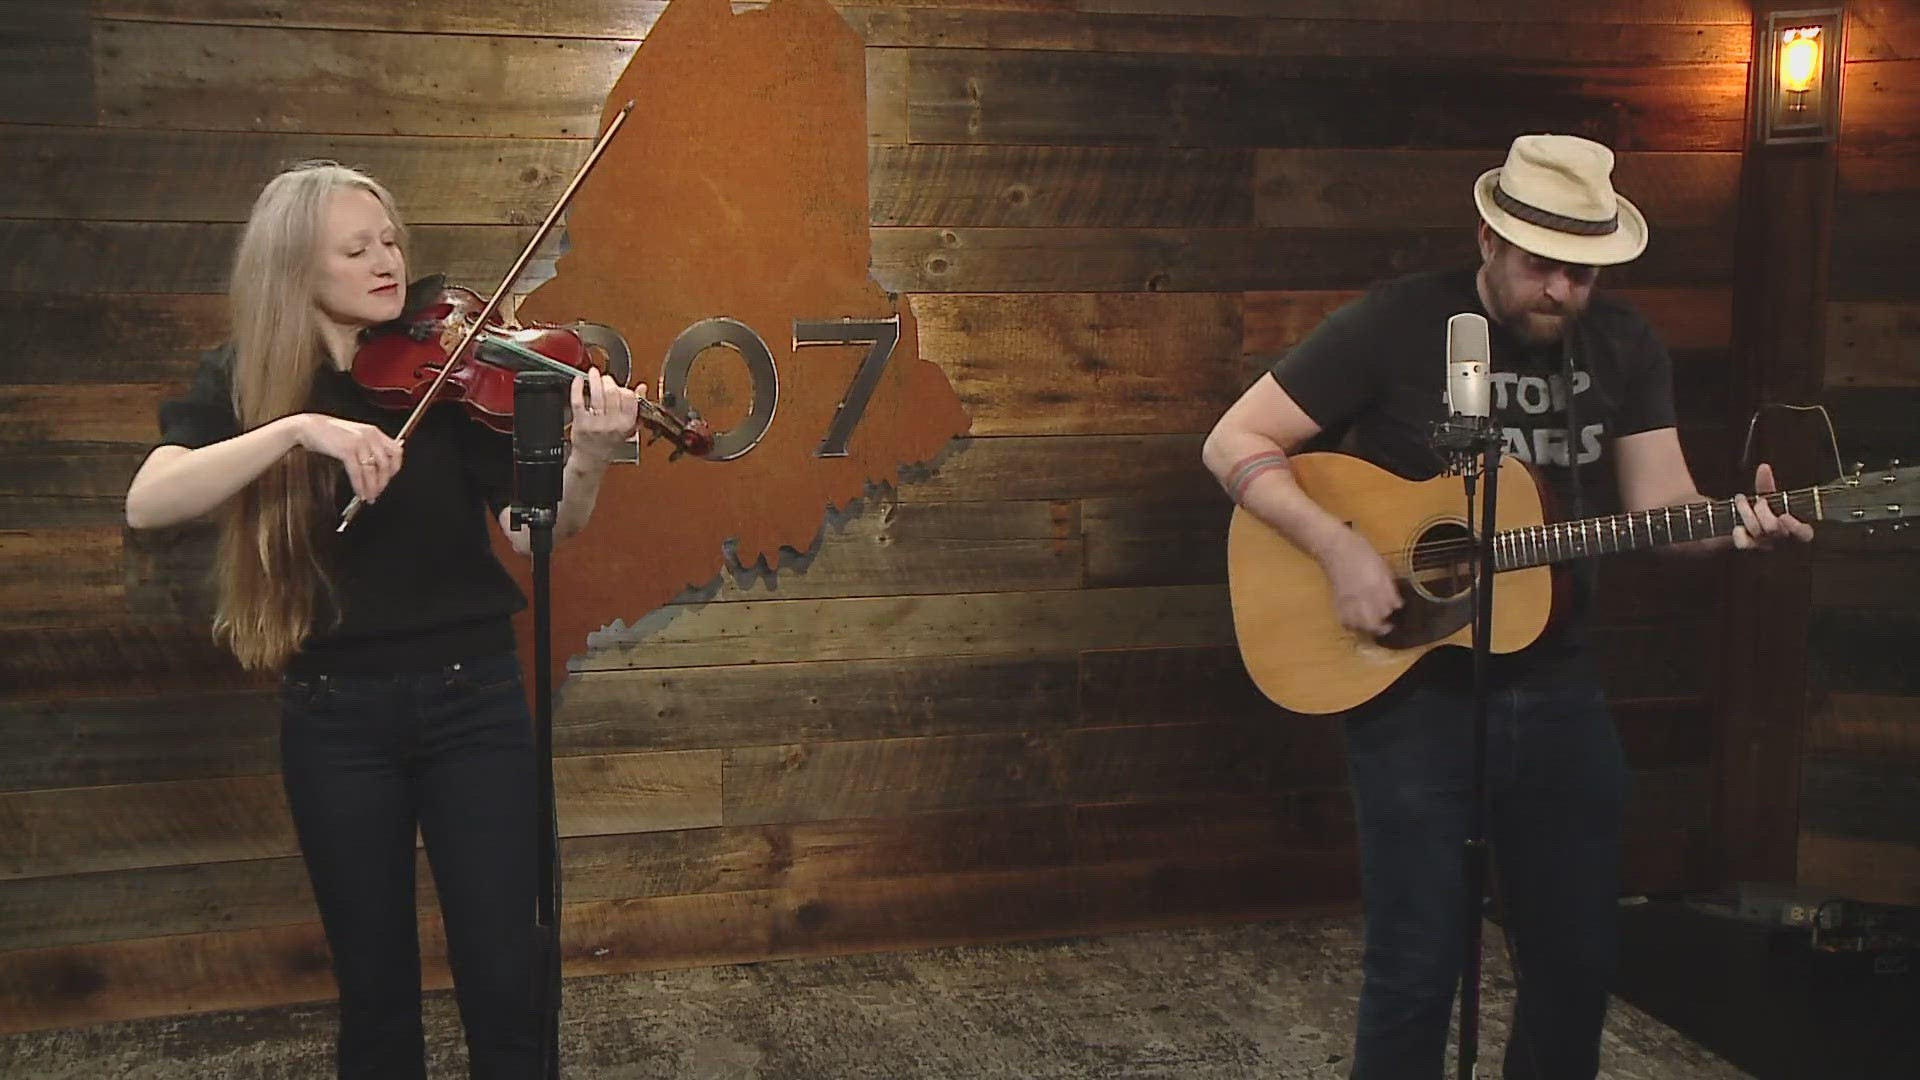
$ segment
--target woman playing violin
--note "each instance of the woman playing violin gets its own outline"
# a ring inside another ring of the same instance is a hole
[[[221,527],[214,634],[249,669],[280,670],[281,767],[291,814],[330,948],[339,997],[337,1072],[343,1077],[425,1077],[413,842],[418,825],[437,889],[473,1077],[528,1077],[539,1059],[540,1035],[530,989],[537,819],[532,728],[509,621],[526,600],[489,545],[490,517],[507,533],[513,478],[512,437],[487,429],[454,403],[430,406],[403,446],[394,437],[406,414],[376,405],[349,374],[363,332],[394,319],[438,290],[436,278],[407,290],[406,235],[389,193],[369,176],[329,163],[309,163],[280,174],[261,191],[237,249],[231,288],[231,342],[205,355],[187,395],[160,406],[161,442],[133,477],[125,508],[130,527],[162,529],[217,511]],[[605,467],[636,430],[637,394],[597,371],[573,380],[571,446],[553,535],[563,539],[587,524]],[[334,531],[342,510],[356,494],[367,503],[350,530]]]

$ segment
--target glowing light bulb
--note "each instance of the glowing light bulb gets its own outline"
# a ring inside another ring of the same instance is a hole
[[[1820,31],[1818,27],[1784,30],[1780,53],[1780,84],[1783,89],[1793,94],[1805,94],[1813,88],[1820,75],[1822,50],[1818,37]]]

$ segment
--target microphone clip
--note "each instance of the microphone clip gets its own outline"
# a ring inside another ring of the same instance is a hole
[[[1477,475],[1484,461],[1487,449],[1497,446],[1503,435],[1489,418],[1454,414],[1445,420],[1433,423],[1430,439],[1432,447],[1441,458],[1447,475]]]

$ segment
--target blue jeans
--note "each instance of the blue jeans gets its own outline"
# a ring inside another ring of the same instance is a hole
[[[536,801],[531,721],[515,657],[509,655],[456,664],[424,674],[287,678],[280,690],[282,773],[297,834],[327,938],[340,998],[336,1064],[341,1078],[425,1080],[415,895],[415,824],[424,840],[445,924],[448,954],[474,1078],[528,1078],[537,1073],[539,1027],[532,996],[532,928],[536,882]]]
[[[1519,988],[1504,1073],[1507,1080],[1588,1080],[1597,1074],[1599,1041],[1616,963],[1619,824],[1631,777],[1600,690],[1503,689],[1489,696],[1487,769],[1494,882],[1516,952]],[[1461,852],[1470,828],[1472,768],[1471,697],[1466,691],[1421,688],[1405,691],[1345,720],[1345,732],[1360,844],[1366,942],[1352,1077],[1356,1080],[1440,1080],[1446,1068],[1446,1037],[1460,973],[1468,904]]]

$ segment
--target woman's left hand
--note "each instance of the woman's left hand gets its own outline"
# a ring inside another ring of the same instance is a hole
[[[573,454],[587,455],[589,460],[603,466],[613,460],[636,432],[638,423],[638,395],[645,392],[644,384],[638,391],[622,386],[606,373],[595,370],[577,377],[570,386]]]

